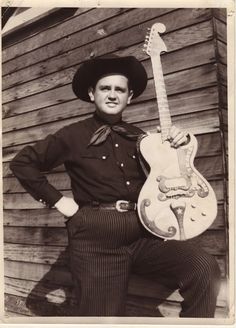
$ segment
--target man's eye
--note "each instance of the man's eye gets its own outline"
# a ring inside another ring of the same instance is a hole
[[[103,91],[107,91],[111,89],[107,86],[106,86],[99,88]]]

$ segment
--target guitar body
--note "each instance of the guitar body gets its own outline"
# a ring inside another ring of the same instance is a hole
[[[139,146],[142,155],[150,167],[150,173],[146,181],[141,190],[138,200],[138,211],[140,219],[145,228],[155,235],[164,239],[170,239],[183,240],[192,238],[200,234],[208,228],[213,222],[217,213],[217,201],[213,190],[211,186],[195,168],[193,163],[197,148],[197,139],[192,135],[190,135],[190,141],[187,145],[182,146],[177,149],[171,147],[168,141],[162,142],[161,133],[152,133],[141,139]]]

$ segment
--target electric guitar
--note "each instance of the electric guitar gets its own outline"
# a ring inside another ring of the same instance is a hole
[[[149,133],[139,140],[139,151],[150,167],[150,172],[140,192],[137,206],[140,219],[145,228],[155,235],[161,238],[166,239],[186,240],[194,237],[205,231],[213,222],[217,213],[217,203],[214,191],[210,185],[200,173],[196,169],[193,163],[197,150],[197,140],[193,134],[189,134],[190,140],[187,144],[176,149],[171,147],[168,138],[169,130],[172,124],[167,98],[162,68],[161,61],[161,53],[167,51],[165,44],[159,34],[165,31],[165,25],[157,23],[152,26],[149,37],[146,38],[145,51],[150,56],[153,70],[155,87],[159,112],[159,116],[161,131],[160,133]]]

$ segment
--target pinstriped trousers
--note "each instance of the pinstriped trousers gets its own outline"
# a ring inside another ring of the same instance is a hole
[[[132,272],[158,281],[174,289],[178,289],[183,299],[180,316],[201,318],[206,317],[214,317],[217,295],[219,291],[220,277],[220,271],[217,263],[214,258],[198,247],[194,246],[191,241],[164,241],[152,235],[142,226],[135,211],[119,212],[112,210],[98,210],[87,207],[83,207],[71,218],[67,222],[71,271],[78,300],[78,316],[125,316],[125,306],[129,277]]]

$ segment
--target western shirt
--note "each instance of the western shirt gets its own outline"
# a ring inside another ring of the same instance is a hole
[[[112,131],[106,140],[101,144],[88,146],[92,134],[105,123],[96,115],[83,121],[76,122],[61,129],[54,134],[48,136],[43,140],[38,141],[35,145],[24,147],[15,157],[9,166],[22,185],[35,199],[51,207],[63,196],[61,192],[54,187],[47,179],[45,172],[49,171],[63,163],[70,178],[72,191],[75,201],[79,204],[88,203],[93,201],[102,202],[112,202],[120,199],[125,200],[137,201],[140,190],[145,180],[145,176],[139,162],[136,141],[128,139]],[[131,132],[143,134],[143,131],[132,125],[122,121],[122,124],[128,128]]]

